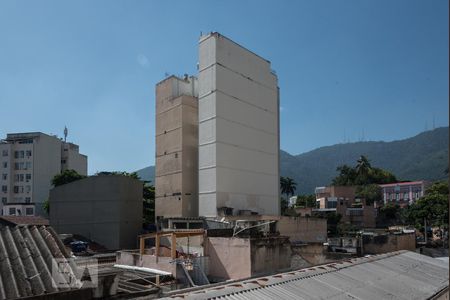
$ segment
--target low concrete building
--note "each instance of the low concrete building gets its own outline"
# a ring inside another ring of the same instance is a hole
[[[130,177],[119,175],[102,175],[93,176],[53,188],[50,192],[50,223],[58,233],[69,233],[82,235],[110,249],[136,248],[137,242],[137,237],[142,227],[143,197],[143,182]]]

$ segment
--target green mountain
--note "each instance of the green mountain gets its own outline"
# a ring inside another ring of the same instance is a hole
[[[292,155],[284,151],[280,150],[280,165],[281,175],[293,178],[297,183],[297,193],[304,194],[314,193],[314,187],[328,185],[337,174],[336,168],[342,164],[355,165],[360,155],[366,155],[373,166],[385,169],[393,173],[401,180],[439,180],[447,178],[445,171],[448,167],[449,127],[442,127],[424,132],[407,139],[389,142],[377,142],[373,141],[339,144],[323,147],[298,155]],[[154,166],[137,171],[141,178],[154,182]]]

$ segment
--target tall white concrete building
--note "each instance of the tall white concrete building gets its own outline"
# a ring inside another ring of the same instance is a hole
[[[49,190],[52,188],[51,181],[54,176],[67,169],[73,169],[83,175],[87,175],[87,156],[80,154],[78,145],[67,143],[55,136],[51,136],[40,132],[32,132],[28,133],[21,133],[7,134],[6,139],[0,141],[0,196],[1,202],[0,206],[3,215],[45,215],[43,208],[43,202],[49,198]]]
[[[277,77],[271,69],[270,62],[218,33],[211,33],[200,38],[199,45],[199,216],[217,217],[223,209],[234,214],[253,212],[267,215],[276,215],[280,214],[279,195],[279,94]]]

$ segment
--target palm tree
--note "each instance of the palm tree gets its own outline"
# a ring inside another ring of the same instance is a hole
[[[286,194],[287,199],[289,199],[289,195],[294,195],[296,188],[297,183],[291,178],[281,176],[280,179],[280,186],[282,194]]]
[[[361,176],[367,176],[371,167],[371,165],[367,157],[363,155],[361,155],[359,159],[357,161],[356,170],[358,175]]]

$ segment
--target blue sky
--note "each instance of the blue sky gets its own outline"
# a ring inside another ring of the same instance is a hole
[[[81,152],[89,156],[89,172],[108,170],[136,170],[154,163],[154,87],[166,74],[196,74],[197,44],[200,32],[218,31],[269,60],[278,74],[281,93],[281,148],[293,154],[299,154],[323,146],[362,139],[387,141],[409,137],[433,126],[448,126],[448,0],[418,1],[409,0],[301,1],[158,1],[14,1],[0,1],[0,138],[11,132],[36,131],[62,135],[65,124],[69,129],[69,140],[80,145]]]

